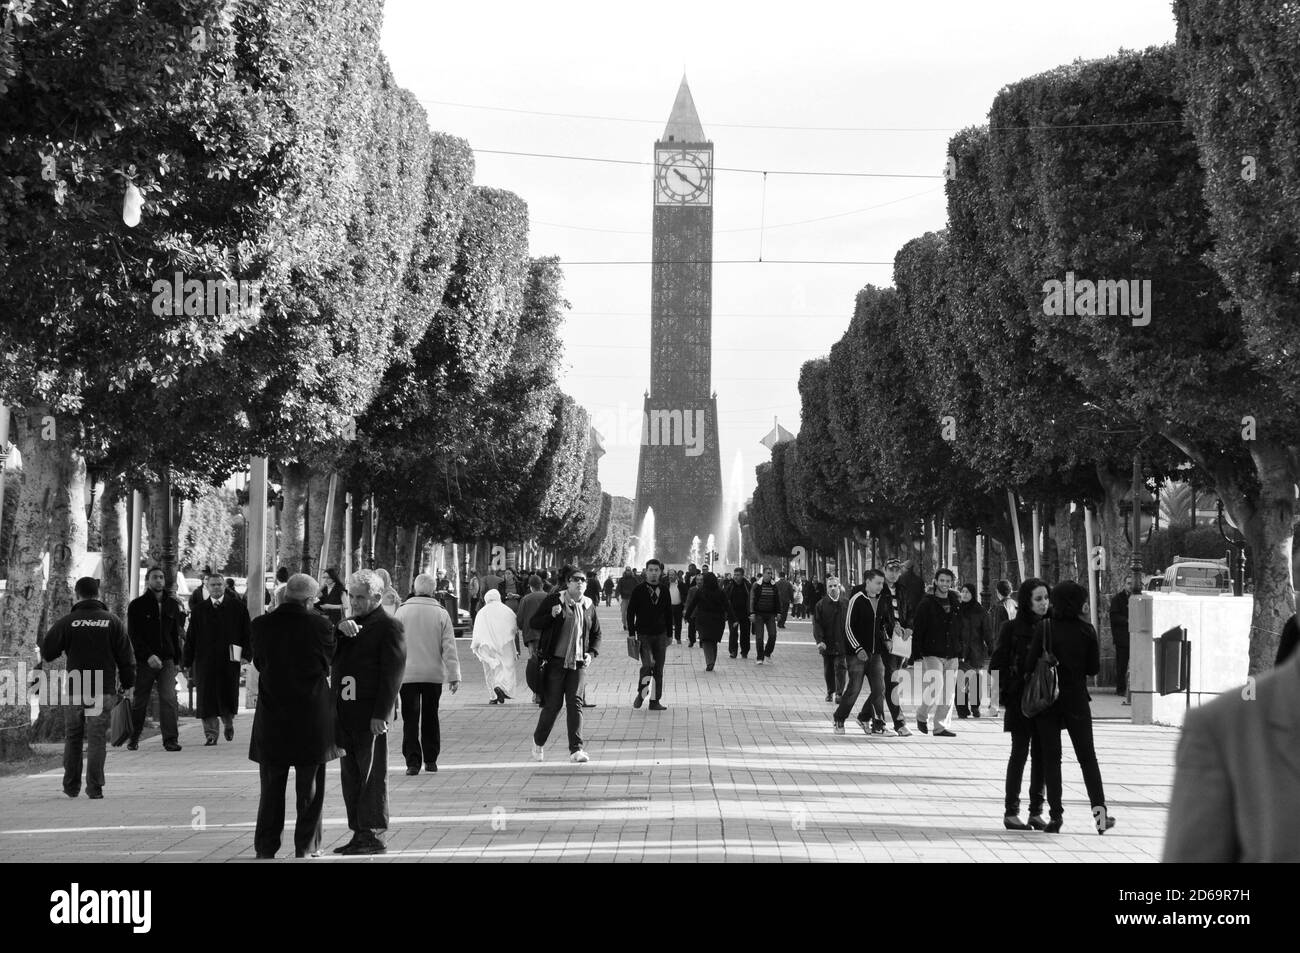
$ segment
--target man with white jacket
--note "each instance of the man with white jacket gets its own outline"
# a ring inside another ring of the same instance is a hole
[[[407,775],[418,775],[422,761],[427,772],[436,772],[440,748],[439,703],[444,682],[449,682],[451,692],[456,694],[460,681],[460,670],[453,625],[448,613],[435,596],[437,581],[431,574],[423,573],[415,577],[414,594],[397,609],[396,616],[402,623],[406,634],[407,654],[405,670],[399,694],[403,727],[402,752],[407,764]]]

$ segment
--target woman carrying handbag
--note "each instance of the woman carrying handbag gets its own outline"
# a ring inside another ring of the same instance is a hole
[[[1028,672],[1033,672],[1040,658],[1050,654],[1056,661],[1059,694],[1055,701],[1033,719],[1043,759],[1050,818],[1045,830],[1048,834],[1060,832],[1063,821],[1061,758],[1061,730],[1068,732],[1083,775],[1097,832],[1102,835],[1116,824],[1107,811],[1101,774],[1095,752],[1087,677],[1098,673],[1100,666],[1099,639],[1093,626],[1081,617],[1087,593],[1078,583],[1066,580],[1051,590],[1049,617],[1035,630],[1026,661]]]

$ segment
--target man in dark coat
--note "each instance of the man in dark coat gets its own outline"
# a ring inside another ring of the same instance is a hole
[[[1115,593],[1110,599],[1108,612],[1112,638],[1114,643],[1116,663],[1116,695],[1127,695],[1127,678],[1129,663],[1130,633],[1129,626],[1129,606],[1130,590],[1126,588]]]
[[[259,691],[248,758],[259,764],[261,788],[254,843],[257,858],[272,859],[280,848],[285,819],[285,794],[290,766],[295,770],[297,820],[293,836],[296,857],[320,856],[326,763],[338,756],[334,744],[334,722],[329,676],[336,643],[333,627],[325,617],[309,610],[319,593],[319,585],[306,573],[290,576],[275,610],[251,622],[251,659],[259,674]]]
[[[59,698],[60,703],[68,705],[64,760],[63,790],[70,797],[78,797],[81,788],[83,743],[89,735],[86,792],[90,799],[102,799],[105,780],[106,743],[116,687],[120,684],[122,692],[129,698],[136,680],[132,648],[124,625],[99,599],[99,581],[89,576],[77,580],[74,590],[77,600],[69,613],[55,622],[41,643],[41,657],[45,662],[53,661],[66,652],[69,697]]]
[[[219,726],[224,723],[225,740],[230,741],[234,738],[233,720],[238,708],[240,671],[250,654],[250,619],[243,601],[228,594],[223,575],[213,572],[205,580],[208,596],[197,604],[192,615],[184,651],[184,661],[187,677],[193,680],[197,690],[196,715],[202,719],[206,746],[217,745]]]
[[[650,681],[654,681],[654,695],[649,706],[650,711],[664,711],[667,707],[662,704],[663,685],[668,643],[671,637],[673,618],[671,599],[667,584],[661,581],[662,562],[652,558],[646,562],[644,581],[633,590],[628,602],[626,618],[629,635],[637,639],[640,647],[641,665],[638,691],[633,701],[633,708],[640,708],[650,691]]]
[[[960,636],[959,599],[951,590],[954,580],[952,570],[944,568],[935,573],[935,591],[925,596],[917,607],[914,619],[912,661],[922,663],[922,699],[917,708],[918,730],[927,734],[930,713],[935,713],[935,737],[954,737],[955,733],[950,730],[956,687],[956,675],[961,654]]]
[[[407,651],[403,625],[381,607],[386,584],[376,572],[361,569],[348,580],[348,593],[353,618],[343,620],[336,629],[340,639],[333,663],[332,690],[335,698],[336,742],[343,751],[340,767],[340,778],[352,840],[333,852],[351,855],[378,854],[387,851],[383,838],[389,819],[387,792],[387,733],[403,678]]]
[[[826,702],[840,702],[846,684],[847,672],[840,633],[844,630],[848,597],[843,593],[838,577],[832,576],[827,579],[827,596],[815,604],[812,614],[814,640],[822,657],[825,683],[827,688]]]
[[[566,710],[568,742],[571,763],[587,763],[589,758],[584,749],[582,729],[586,672],[599,652],[601,629],[594,601],[583,594],[583,570],[570,568],[567,587],[546,595],[528,619],[529,627],[540,634],[535,651],[543,662],[543,704],[533,736],[532,760],[543,761],[544,749],[562,704]]]
[[[778,628],[785,628],[785,624],[793,598],[794,586],[789,580],[785,571],[781,571],[776,584],[780,602],[780,609],[777,622]]]
[[[127,611],[127,631],[132,643],[137,665],[132,717],[133,733],[128,745],[129,750],[137,750],[152,690],[157,684],[161,733],[165,750],[173,752],[182,750],[178,738],[178,704],[176,686],[176,676],[183,659],[182,636],[185,625],[185,611],[181,601],[166,593],[165,574],[159,566],[147,571],[146,586],[148,591],[129,603]]]
[[[748,659],[750,648],[751,625],[749,604],[750,598],[750,586],[746,579],[742,568],[736,566],[731,577],[722,588],[732,610],[728,619],[729,635],[729,657],[735,659],[739,650],[741,658]]]

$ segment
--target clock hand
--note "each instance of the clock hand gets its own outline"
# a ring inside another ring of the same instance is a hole
[[[693,188],[699,188],[700,186],[682,173],[679,169],[674,168],[673,171],[677,176]]]

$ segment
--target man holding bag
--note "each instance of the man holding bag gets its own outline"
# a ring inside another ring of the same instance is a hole
[[[83,743],[89,735],[86,792],[90,799],[102,799],[104,786],[107,734],[112,715],[114,674],[125,698],[132,699],[136,674],[133,649],[124,625],[99,598],[99,581],[91,577],[77,579],[74,589],[77,600],[70,613],[54,623],[41,644],[41,658],[48,663],[66,653],[69,686],[75,693],[73,698],[60,700],[70,703],[64,752],[64,792],[70,797],[78,797],[81,789]]]
[[[586,577],[581,569],[574,568],[569,571],[566,588],[547,595],[529,621],[529,626],[541,633],[537,646],[537,657],[543,662],[542,685],[543,705],[533,737],[532,758],[536,761],[543,761],[544,747],[563,703],[566,710],[570,762],[585,763],[590,759],[583,748],[582,715],[586,671],[598,653],[601,637],[601,629],[594,602],[583,594]]]

